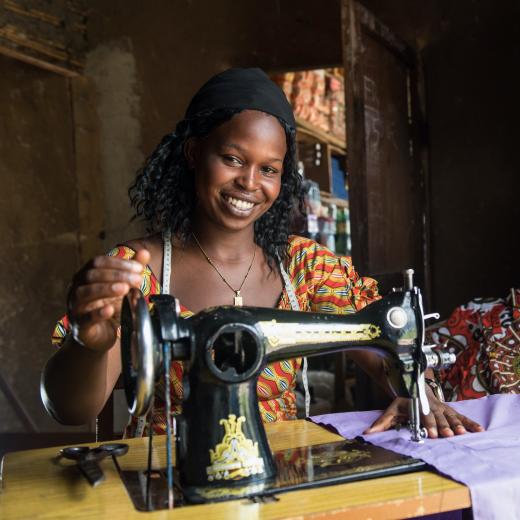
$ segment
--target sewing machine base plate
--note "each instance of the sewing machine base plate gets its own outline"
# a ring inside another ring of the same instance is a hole
[[[289,491],[342,483],[422,470],[428,466],[423,462],[372,445],[360,440],[346,440],[300,448],[287,449],[274,452],[273,456],[277,467],[277,475],[274,479],[241,485],[194,487],[175,488],[175,508],[197,504],[235,499],[244,499],[260,502],[276,500],[276,494]],[[166,509],[168,500],[167,480],[164,470],[152,470],[148,495],[146,491],[147,483],[146,470],[142,471],[121,471],[121,478],[137,510],[146,511]],[[179,477],[175,474],[175,483]]]

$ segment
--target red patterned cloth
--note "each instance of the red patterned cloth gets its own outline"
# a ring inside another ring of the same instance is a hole
[[[447,321],[438,324],[429,329],[428,333],[433,343],[444,344],[457,355],[456,363],[446,370],[441,372],[440,376],[446,399],[452,401],[477,398],[496,393],[520,393],[520,290],[512,289],[509,297],[501,299],[476,299],[455,309]]]
[[[290,261],[287,271],[293,285],[300,309],[306,311],[340,314],[353,313],[379,298],[376,280],[360,277],[355,270],[350,257],[338,257],[326,248],[309,239],[292,236],[288,244]],[[292,359],[269,364],[258,378],[257,392],[260,412],[265,423],[296,418],[296,399],[294,391],[297,373],[301,364],[301,359]],[[170,374],[172,383],[172,400],[174,413],[180,413],[183,392],[182,385],[183,365],[179,362],[172,362]],[[165,415],[164,390],[162,380],[156,389],[154,407],[154,432],[165,433]],[[147,301],[149,297],[161,292],[160,283],[148,266],[145,273],[141,289]],[[60,346],[70,327],[66,316],[56,326],[52,339],[54,344]],[[119,246],[110,251],[109,255],[129,259],[135,255],[135,251],[125,246]],[[285,288],[277,307],[281,309],[292,309]],[[194,314],[181,305],[181,316],[188,317]],[[131,424],[126,433],[131,437],[136,424]]]

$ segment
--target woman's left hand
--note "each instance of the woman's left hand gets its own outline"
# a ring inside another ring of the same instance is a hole
[[[426,385],[426,391],[430,406],[430,414],[426,416],[421,414],[421,423],[427,430],[428,434],[428,438],[449,437],[456,435],[460,435],[470,432],[481,432],[485,429],[476,422],[457,412],[445,403],[438,400],[433,394],[430,388]],[[390,429],[399,424],[404,424],[408,421],[409,413],[409,399],[397,397],[385,411],[364,433],[365,434],[380,432]]]

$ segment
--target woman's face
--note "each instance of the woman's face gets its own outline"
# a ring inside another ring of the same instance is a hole
[[[228,121],[217,127],[205,138],[189,140],[186,147],[186,154],[188,161],[195,171],[196,192],[198,197],[197,218],[210,220],[221,227],[231,230],[239,230],[250,226],[270,208],[280,193],[283,170],[283,161],[287,150],[285,132],[276,118],[259,111],[247,110],[234,116]]]

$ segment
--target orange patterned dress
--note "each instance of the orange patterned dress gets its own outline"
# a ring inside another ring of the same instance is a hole
[[[289,263],[287,271],[293,285],[300,309],[306,311],[340,314],[353,313],[379,298],[377,288],[377,283],[374,279],[360,277],[355,270],[349,257],[338,257],[325,247],[307,238],[291,236],[289,242]],[[257,392],[260,412],[264,422],[271,422],[296,418],[296,399],[294,391],[297,373],[301,364],[301,358],[272,363],[266,366],[258,379]],[[174,413],[180,413],[183,393],[182,384],[183,365],[179,362],[172,362],[170,374],[172,383],[172,401]],[[157,388],[155,393],[154,412],[154,432],[165,433],[164,392],[163,388]],[[141,289],[146,299],[161,292],[161,285],[148,266],[145,271]],[[66,315],[57,325],[52,338],[54,344],[59,346],[68,332],[69,324]],[[110,251],[109,255],[129,259],[134,256],[135,251],[125,246],[119,246]],[[292,309],[285,287],[277,307],[281,309]],[[181,317],[189,317],[194,314],[181,305]],[[132,436],[136,424],[131,423],[127,430],[127,436]]]

